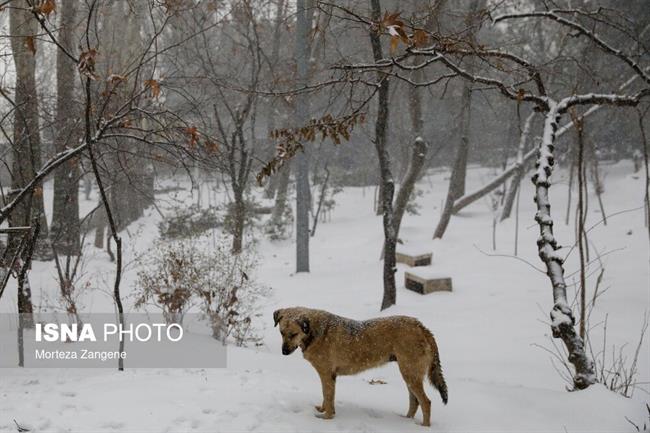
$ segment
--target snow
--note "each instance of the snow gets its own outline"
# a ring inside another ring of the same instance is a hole
[[[414,240],[412,240],[407,243],[403,244],[398,244],[396,248],[396,252],[410,256],[417,256],[430,254],[434,253],[429,242],[425,242]]]
[[[0,432],[16,432],[14,420],[33,431],[261,431],[268,432],[291,431],[476,431],[629,432],[635,430],[625,417],[640,425],[649,421],[645,406],[649,395],[638,389],[630,400],[597,385],[581,392],[568,392],[542,347],[551,348],[549,314],[553,306],[552,289],[545,274],[531,267],[541,268],[536,242],[539,227],[534,222],[533,184],[522,182],[519,246],[519,261],[508,257],[514,249],[514,217],[497,226],[497,251],[492,251],[492,213],[487,199],[476,202],[452,218],[444,240],[430,240],[446,191],[448,172],[439,172],[423,179],[420,215],[405,215],[399,238],[435,252],[434,270],[454,278],[454,292],[423,296],[403,288],[403,272],[410,268],[398,263],[397,305],[379,313],[382,293],[382,262],[378,260],[382,245],[381,217],[373,213],[373,188],[347,188],[337,196],[331,222],[320,224],[316,237],[311,239],[311,274],[295,274],[295,244],[291,240],[271,242],[256,233],[261,264],[256,278],[273,289],[260,318],[265,345],[254,348],[229,347],[227,369],[128,369],[121,373],[111,369],[0,369]],[[422,419],[419,411],[414,420],[401,417],[408,407],[407,391],[395,364],[337,380],[335,419],[326,421],[315,417],[314,405],[322,403],[321,387],[315,371],[298,353],[283,357],[279,332],[273,326],[272,312],[278,308],[300,305],[318,308],[359,320],[380,316],[407,315],[419,318],[436,336],[451,400],[445,407],[434,390],[426,385],[432,404],[432,427],[428,430],[416,424]],[[599,298],[591,317],[595,353],[603,340],[601,323],[607,313],[608,345],[629,345],[627,355],[632,355],[650,300],[649,246],[642,216],[643,177],[632,173],[631,161],[602,167],[607,180],[604,202],[608,214],[619,213],[590,231],[590,240],[602,255],[605,271],[601,289],[608,288]],[[127,312],[132,310],[137,257],[149,249],[158,233],[159,214],[152,210],[123,233],[126,269],[123,278],[123,294]],[[86,311],[113,312],[110,296],[113,268],[105,253],[90,247],[84,265],[84,278],[94,289],[83,294],[80,308]],[[558,243],[571,246],[575,230],[563,224],[567,187],[566,172],[557,169],[549,192]],[[30,279],[37,304],[54,304],[56,299],[55,270],[50,263],[36,262]],[[565,261],[569,303],[575,298],[577,254],[574,250]],[[158,195],[161,211],[192,200],[187,190]],[[468,172],[468,191],[480,186],[494,175],[494,170],[474,168]],[[646,341],[639,357],[639,382],[650,382],[650,352]],[[0,312],[15,312],[15,286],[11,283],[0,302]],[[204,207],[224,202],[223,196],[213,196],[204,188]],[[600,221],[600,213],[590,206],[588,228]],[[81,205],[87,210],[97,203],[95,198]],[[369,384],[372,379],[382,379],[386,384]],[[49,183],[45,188],[46,200],[52,191]],[[592,291],[596,274],[588,280]]]
[[[448,278],[451,276],[448,274],[442,273],[437,266],[418,266],[404,271],[412,275],[425,279],[433,279]]]

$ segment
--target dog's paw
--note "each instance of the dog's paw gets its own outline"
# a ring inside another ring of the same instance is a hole
[[[313,407],[315,408],[315,410],[321,413],[325,412],[324,411],[324,408],[322,406],[318,405],[317,405]]]
[[[430,423],[428,422],[424,423],[426,422],[421,422],[423,423],[418,424],[424,427],[430,427]]]
[[[319,413],[314,415],[318,418],[327,420],[335,418],[333,413]]]

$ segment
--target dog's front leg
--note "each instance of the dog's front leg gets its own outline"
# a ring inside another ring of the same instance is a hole
[[[322,406],[316,408],[320,413],[315,416],[325,419],[333,419],[335,412],[334,403],[336,378],[335,374],[327,371],[318,371],[321,380],[323,397],[323,401]]]

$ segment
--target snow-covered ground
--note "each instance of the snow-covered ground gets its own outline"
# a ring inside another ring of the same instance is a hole
[[[403,288],[404,265],[399,265],[397,305],[382,313],[378,312],[382,294],[380,253],[382,240],[381,219],[373,214],[373,188],[347,188],[337,196],[331,222],[321,223],[311,243],[311,273],[294,275],[295,244],[291,241],[271,242],[257,234],[261,264],[256,278],[273,289],[263,309],[264,346],[253,348],[229,348],[227,369],[129,369],[121,373],[111,369],[0,369],[0,431],[16,431],[14,420],[33,431],[427,431],[414,420],[403,418],[409,402],[406,390],[395,364],[337,380],[336,419],[326,421],[315,417],[313,406],[321,401],[319,377],[298,352],[287,358],[281,354],[279,333],[273,328],[272,311],[279,307],[300,305],[320,308],[358,319],[397,314],[416,316],[435,333],[449,390],[449,404],[444,407],[434,389],[426,388],[432,399],[432,431],[502,431],[613,432],[636,431],[626,418],[641,426],[649,421],[645,405],[650,396],[639,388],[629,400],[598,385],[581,392],[569,393],[543,348],[553,348],[547,321],[552,299],[548,279],[541,271],[535,241],[539,232],[533,220],[532,184],[524,181],[520,207],[518,259],[513,258],[515,218],[497,225],[496,251],[492,251],[492,213],[486,200],[475,203],[453,219],[443,241],[430,240],[446,190],[448,173],[437,171],[421,181],[420,215],[404,217],[401,239],[410,244],[429,248],[434,254],[433,267],[453,278],[453,292],[421,296]],[[606,179],[605,208],[610,217],[607,225],[598,224],[589,232],[593,252],[599,250],[605,271],[601,289],[608,288],[598,300],[591,318],[595,353],[602,346],[602,321],[607,314],[608,358],[613,344],[632,357],[650,301],[650,255],[647,232],[643,224],[643,178],[632,174],[631,163],[603,166]],[[86,311],[114,311],[109,293],[112,282],[112,266],[104,252],[89,247],[84,270],[94,289],[84,296],[81,307]],[[157,235],[158,213],[151,209],[146,217],[130,226],[124,235],[127,248],[123,292],[130,310],[136,269],[132,258],[147,251]],[[557,238],[564,246],[573,244],[573,225],[564,225],[568,184],[560,172],[551,191]],[[56,300],[55,270],[49,263],[36,263],[30,277],[37,305]],[[640,352],[637,382],[650,382],[650,355],[647,340]],[[492,170],[474,168],[469,171],[468,190],[480,185],[492,175]],[[172,203],[191,200],[187,192],[161,194],[159,204],[163,213]],[[0,302],[0,312],[15,312],[15,289],[11,285]],[[577,282],[577,251],[572,252],[566,264],[569,284]],[[590,198],[588,227],[601,220],[595,197]],[[387,383],[371,385],[370,379],[381,379]],[[93,208],[94,199],[81,207]],[[588,280],[592,291],[596,276]],[[575,284],[568,289],[574,296]]]

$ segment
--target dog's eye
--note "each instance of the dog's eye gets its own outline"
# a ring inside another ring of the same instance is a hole
[[[288,338],[291,339],[295,338],[295,337],[298,335],[294,333],[294,334],[289,335]]]

